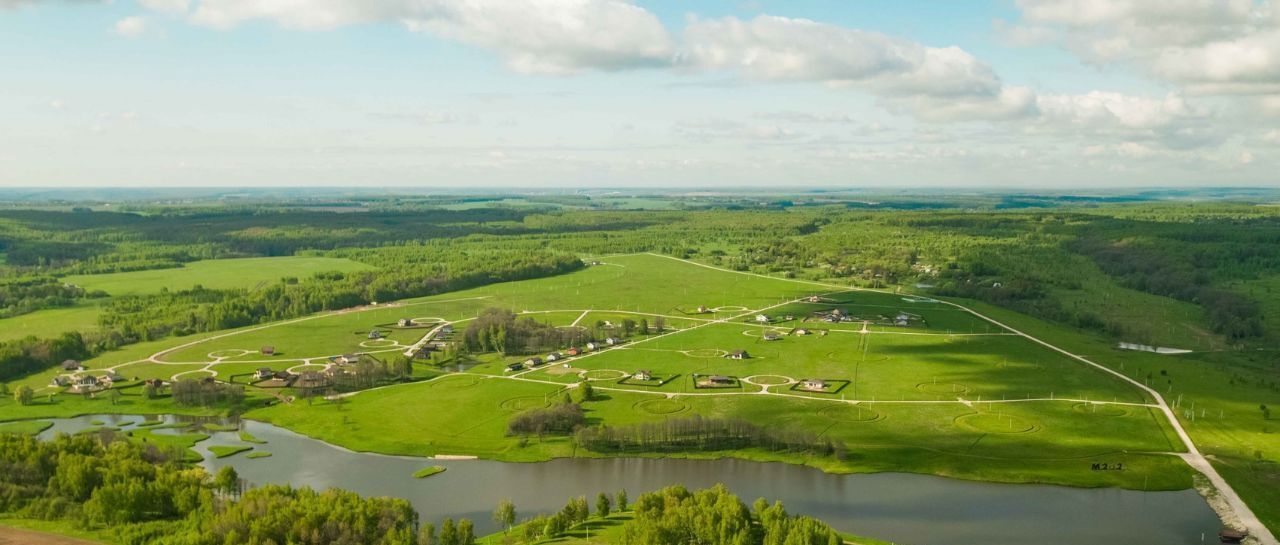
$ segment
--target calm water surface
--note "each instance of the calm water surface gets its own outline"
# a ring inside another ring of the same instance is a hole
[[[790,512],[819,517],[841,530],[911,545],[1019,544],[1074,545],[1090,544],[1159,545],[1198,544],[1215,540],[1220,523],[1205,501],[1195,491],[1153,492],[984,483],[898,473],[831,475],[808,467],[727,459],[711,461],[667,459],[562,459],[539,463],[507,463],[478,460],[442,461],[351,452],[262,422],[242,421],[243,428],[268,444],[255,447],[274,453],[270,458],[248,459],[241,455],[217,460],[207,452],[208,446],[242,444],[235,432],[218,432],[195,448],[207,458],[203,465],[211,471],[230,464],[249,482],[306,485],[315,488],[340,487],[363,494],[399,497],[411,501],[426,520],[467,517],[483,531],[497,530],[489,517],[499,499],[512,498],[521,516],[558,510],[568,498],[586,494],[591,502],[599,491],[613,492],[625,488],[633,499],[645,491],[677,483],[696,489],[722,482],[748,503],[759,497],[782,500]],[[100,415],[58,420],[42,437],[85,429],[95,420],[128,430],[143,417]],[[411,473],[427,465],[443,465],[448,471],[425,479],[413,479]]]

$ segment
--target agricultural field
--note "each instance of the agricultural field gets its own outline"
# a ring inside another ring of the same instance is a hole
[[[286,277],[305,278],[320,272],[337,271],[365,270],[374,268],[368,265],[342,258],[298,256],[205,260],[188,263],[179,268],[159,269],[118,273],[66,276],[63,280],[91,291],[100,290],[114,296],[119,296],[157,293],[163,289],[173,291],[193,288],[198,285],[211,289],[253,288],[269,284]]]

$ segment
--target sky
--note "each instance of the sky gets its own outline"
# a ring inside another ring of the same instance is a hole
[[[1261,0],[789,0],[110,0],[0,0],[0,187],[164,186],[551,187],[706,188],[740,186],[803,188],[1000,187],[1033,189],[1280,185],[1280,4]]]

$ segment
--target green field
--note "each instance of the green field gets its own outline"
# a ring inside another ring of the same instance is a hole
[[[46,337],[54,337],[66,332],[77,331],[90,331],[98,328],[99,301],[82,301],[77,304],[67,307],[41,310],[9,318],[0,319],[0,341],[14,340],[29,336]]]
[[[211,289],[252,288],[272,283],[284,277],[306,278],[320,272],[372,269],[371,266],[346,259],[322,257],[287,256],[276,257],[207,260],[188,263],[179,268],[150,270],[105,274],[67,276],[63,280],[90,290],[101,290],[113,296],[118,296],[156,293],[165,288],[171,291],[189,289],[198,285]]]

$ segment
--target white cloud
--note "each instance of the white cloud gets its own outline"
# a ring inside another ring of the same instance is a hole
[[[114,32],[119,35],[130,38],[138,37],[146,33],[148,27],[148,23],[146,18],[139,16],[130,16],[116,22],[114,26]]]
[[[286,28],[321,30],[356,24],[380,21],[396,21],[415,31],[422,31],[495,51],[505,58],[511,69],[523,73],[570,73],[586,70],[612,70],[668,64],[673,51],[670,37],[656,16],[644,9],[622,0],[372,0],[357,2],[341,0],[200,0],[191,15],[193,22],[217,28],[229,28],[247,20],[262,19],[274,21]]]
[[[152,10],[169,13],[185,13],[189,10],[190,0],[138,0],[140,5]]]

